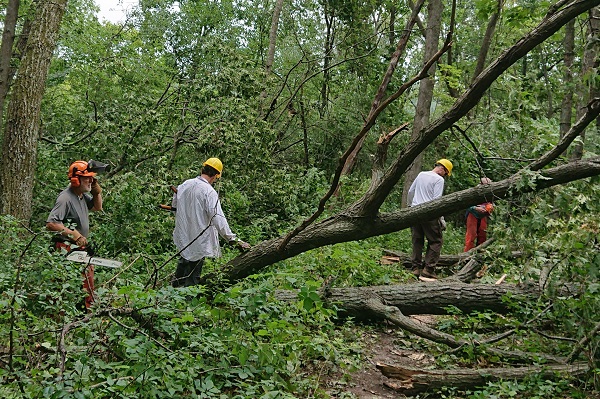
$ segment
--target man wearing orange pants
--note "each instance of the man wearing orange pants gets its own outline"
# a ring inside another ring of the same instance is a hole
[[[471,206],[467,211],[466,218],[466,231],[464,252],[466,252],[473,248],[477,245],[478,246],[487,240],[487,233],[488,219],[494,208],[493,202],[486,202],[475,206]],[[480,184],[483,185],[491,184],[491,179],[484,177],[480,179]]]
[[[88,162],[82,161],[75,161],[70,166],[68,172],[69,186],[60,193],[53,208],[50,213],[46,222],[47,229],[58,233],[52,240],[54,248],[70,251],[74,247],[84,248],[88,245],[89,225],[89,211],[102,211],[102,190],[95,177],[96,173],[89,170]],[[85,308],[89,310],[94,300],[94,265],[88,265],[83,272],[83,287],[87,294],[85,298]]]

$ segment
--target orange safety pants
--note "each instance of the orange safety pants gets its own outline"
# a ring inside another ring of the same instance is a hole
[[[481,244],[486,241],[487,233],[487,216],[479,219],[469,212],[467,216],[466,227],[466,231],[464,253],[471,249]]]
[[[94,283],[94,265],[88,263],[82,271],[83,285],[83,290],[88,294],[84,299],[84,304],[86,309],[90,309],[94,301],[94,292],[95,288]],[[64,248],[68,253],[71,249],[70,243],[60,242],[55,242],[55,248],[60,250]]]

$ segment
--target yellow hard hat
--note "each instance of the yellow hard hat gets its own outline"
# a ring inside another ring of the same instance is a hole
[[[223,165],[221,161],[217,158],[213,157],[206,160],[203,164],[203,166],[210,166],[219,172],[219,176],[221,174],[223,169]]]
[[[447,159],[440,159],[435,163],[438,164],[439,164],[445,167],[448,172],[448,176],[451,176],[453,167],[453,164]]]

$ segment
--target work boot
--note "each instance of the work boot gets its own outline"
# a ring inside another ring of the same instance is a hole
[[[421,271],[420,276],[428,278],[437,279],[437,276],[435,272],[435,268],[433,267],[426,267]]]
[[[416,267],[412,269],[412,272],[414,276],[418,278],[421,274],[422,269],[420,268],[416,268]]]

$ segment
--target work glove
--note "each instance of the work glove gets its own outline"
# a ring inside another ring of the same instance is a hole
[[[91,188],[91,192],[92,196],[95,196],[101,193],[102,191],[102,189],[99,184],[97,179],[95,178],[93,178]]]
[[[81,233],[76,230],[73,230],[71,234],[70,233],[71,238],[77,246],[81,247],[85,247],[88,243],[86,237],[84,237]]]
[[[442,217],[444,216],[440,217],[439,221],[440,221],[441,230],[444,231],[445,231],[447,226],[446,227],[446,223],[444,217]]]
[[[236,246],[240,249],[244,251],[248,250],[251,248],[250,244],[238,239],[230,241],[232,242],[229,243]]]
[[[243,250],[249,250],[251,247],[249,243],[242,241],[238,241],[237,243],[238,247],[242,249]]]

